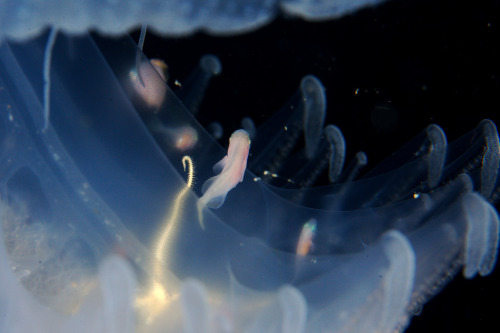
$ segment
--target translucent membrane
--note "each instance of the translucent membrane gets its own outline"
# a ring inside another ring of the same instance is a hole
[[[70,33],[84,33],[90,29],[98,29],[107,34],[118,34],[144,24],[154,28],[159,33],[171,35],[189,34],[199,30],[204,30],[214,34],[235,34],[255,29],[270,21],[281,12],[311,20],[322,20],[340,17],[364,7],[379,3],[384,0],[240,0],[236,2],[229,0],[154,0],[138,2],[134,0],[110,1],[91,0],[73,3],[56,0],[8,0],[0,2],[0,40],[5,37],[28,38],[38,33],[47,26],[52,26]]]
[[[297,96],[271,121],[256,130],[248,167],[260,175],[269,165],[290,172],[286,177],[310,179],[303,172],[318,161],[327,161],[333,185],[317,188],[304,188],[296,182],[289,188],[278,187],[248,171],[242,182],[229,192],[221,209],[203,209],[203,229],[196,210],[203,182],[214,175],[212,167],[227,154],[187,111],[143,56],[136,62],[137,48],[130,39],[107,41],[85,35],[77,38],[58,34],[50,54],[50,112],[44,112],[44,70],[47,35],[20,44],[3,42],[0,49],[0,165],[1,220],[3,225],[0,249],[0,307],[6,315],[0,317],[0,331],[5,332],[293,332],[391,332],[404,330],[410,317],[462,266],[466,277],[489,274],[495,265],[498,243],[498,214],[488,202],[497,193],[498,135],[492,121],[483,121],[475,130],[449,145],[441,128],[432,125],[360,180],[355,177],[367,160],[362,152],[343,170],[345,144],[341,132],[329,124],[322,129],[325,105],[320,81],[310,75],[303,80]],[[283,145],[294,145],[304,130],[306,151],[294,152]],[[315,103],[302,103],[304,94],[314,99]],[[306,161],[306,169],[293,165],[299,160]],[[316,132],[310,139],[309,126]],[[316,118],[303,115],[320,114]]]

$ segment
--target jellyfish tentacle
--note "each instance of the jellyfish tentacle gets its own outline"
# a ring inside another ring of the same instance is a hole
[[[493,202],[497,201],[500,190],[498,182],[498,171],[500,163],[500,157],[498,133],[495,124],[489,120],[482,120],[474,130],[465,135],[448,145],[446,163],[443,173],[442,182],[450,180],[463,173],[471,175],[474,184],[474,188],[484,196],[488,201]]]
[[[324,88],[319,79],[311,75],[308,75],[302,79],[300,85],[303,97],[304,111],[304,121],[303,128],[304,126],[305,147],[306,155],[309,160],[313,158],[320,142],[326,114],[326,98]]]
[[[194,184],[194,165],[191,157],[186,155],[182,159],[183,169],[188,171],[187,182],[185,186],[179,191],[170,209],[169,213],[164,221],[160,235],[155,243],[154,254],[156,261],[154,272],[157,277],[161,276],[161,271],[164,265],[168,267],[169,263],[166,256],[168,253],[168,245],[171,245],[175,238],[178,232],[179,224],[182,219],[182,210],[184,206],[185,198]]]
[[[342,174],[339,176],[338,181],[340,183],[348,183],[354,180],[358,175],[360,171],[363,167],[367,165],[368,161],[368,158],[365,152],[360,151],[356,153],[355,157],[351,160],[343,170]]]
[[[447,141],[444,133],[439,126],[433,124],[428,127],[379,166],[370,171],[365,177],[374,177],[391,172],[392,174],[389,180],[371,194],[371,198],[364,203],[362,207],[378,207],[411,195],[416,191],[422,191],[427,190],[433,187],[438,183],[441,176],[446,153]]]
[[[325,129],[325,133],[331,146],[331,154],[329,164],[328,176],[331,183],[335,182],[341,174],[342,172],[345,159],[345,142],[344,137],[341,132],[339,128],[333,125],[328,125]]]
[[[428,174],[427,185],[429,189],[436,187],[439,183],[442,173],[445,161],[446,155],[447,140],[444,131],[438,126],[433,124],[428,127],[427,132],[428,139],[430,142],[428,162]]]
[[[143,24],[141,27],[140,37],[138,43],[138,49],[137,49],[135,62],[137,71],[137,76],[142,87],[145,87],[144,80],[143,82],[142,74],[139,70],[141,63],[141,56],[147,30],[147,25]]]
[[[220,122],[214,121],[207,125],[207,131],[217,140],[221,139],[224,133],[224,130]]]
[[[243,117],[241,121],[241,125],[244,130],[248,132],[250,140],[253,140],[254,136],[255,138],[256,131],[256,127],[254,122],[252,118],[248,116],[244,117]]]
[[[303,154],[306,160],[314,159],[320,146],[326,112],[326,100],[324,88],[319,79],[309,74],[302,79],[297,93],[279,112],[274,115],[262,126],[258,128],[255,137],[255,153],[250,162],[249,168],[265,180],[274,179],[267,177],[264,173],[270,175],[286,173],[290,163],[286,163],[290,155],[296,146],[303,132],[305,148]],[[288,170],[289,175],[295,173]],[[288,178],[284,176],[280,178]]]
[[[202,56],[196,69],[184,80],[180,89],[176,93],[176,94],[190,112],[194,115],[198,114],[200,105],[204,97],[207,88],[212,78],[219,75],[222,71],[222,65],[218,57],[214,55],[208,54],[203,56]]]
[[[49,126],[50,118],[50,94],[51,82],[50,77],[52,57],[52,53],[55,43],[58,31],[54,26],[50,30],[49,35],[44,52],[43,67],[44,93],[44,118],[43,131],[45,132]]]
[[[153,248],[152,273],[153,271],[152,281],[145,294],[138,297],[135,302],[136,306],[140,311],[146,324],[150,323],[156,318],[171,301],[176,295],[165,287],[166,274],[164,270],[170,268],[171,264],[172,248],[178,236],[179,230],[179,224],[182,220],[182,211],[184,207],[186,196],[193,186],[195,178],[194,173],[194,165],[191,157],[186,155],[182,159],[183,169],[188,172],[187,181],[186,185],[178,192],[162,224],[162,228]]]
[[[500,144],[497,129],[494,123],[489,120],[484,120],[478,125],[482,130],[486,144],[486,150],[482,158],[481,179],[481,188],[480,193],[486,198],[490,197],[494,189],[497,180],[500,163]]]

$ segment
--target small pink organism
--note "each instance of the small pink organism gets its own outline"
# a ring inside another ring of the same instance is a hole
[[[296,253],[297,255],[302,257],[308,255],[312,250],[313,245],[313,241],[317,228],[317,223],[316,219],[312,218],[305,223],[300,234],[299,239],[297,246]]]
[[[198,216],[201,227],[204,229],[202,210],[206,207],[213,208],[219,208],[224,202],[228,192],[243,181],[244,175],[246,169],[250,146],[249,134],[244,130],[241,129],[234,132],[231,136],[227,155],[214,166],[214,171],[219,173],[218,175],[208,179],[202,187],[203,196],[198,200],[197,204]]]
[[[161,73],[161,68],[157,68],[158,64],[151,64],[147,62],[139,62],[137,69],[134,69],[129,72],[129,76],[133,89],[147,106],[147,107],[152,109],[154,113],[157,113],[166,96],[166,90],[167,90],[165,82]]]

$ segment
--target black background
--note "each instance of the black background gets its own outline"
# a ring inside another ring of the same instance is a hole
[[[196,65],[201,55],[211,53],[219,57],[223,66],[222,74],[213,80],[209,88],[199,116],[201,123],[217,120],[223,124],[226,136],[221,142],[226,144],[228,135],[240,127],[240,118],[250,115],[258,125],[282,106],[297,89],[303,75],[312,74],[321,80],[326,89],[328,105],[328,122],[337,125],[345,135],[348,161],[358,151],[363,150],[368,156],[369,166],[375,165],[430,124],[437,123],[447,134],[448,142],[473,129],[485,117],[500,124],[500,32],[500,1],[481,1],[469,2],[417,0],[396,0],[373,8],[369,8],[335,21],[310,23],[282,16],[255,32],[232,37],[213,37],[201,33],[181,38],[159,38],[149,31],[144,47],[147,57],[161,57],[169,64],[170,86],[174,80],[182,81]],[[437,296],[425,305],[420,316],[414,317],[407,332],[450,332],[489,331],[497,325],[500,293],[495,284],[500,283],[499,267],[487,278],[476,278],[470,281],[458,276]]]

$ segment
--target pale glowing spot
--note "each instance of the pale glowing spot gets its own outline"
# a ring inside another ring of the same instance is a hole
[[[168,140],[175,149],[181,152],[187,151],[195,146],[198,141],[198,132],[193,127],[189,126],[183,126],[176,128],[165,128],[164,133],[168,136]]]
[[[154,67],[147,63],[140,63],[138,70],[134,69],[129,72],[129,78],[134,90],[145,104],[149,107],[154,109],[154,113],[158,112],[158,109],[165,99],[166,89],[165,83]]]
[[[283,179],[287,182],[292,183],[294,183],[294,181],[290,179],[286,179],[280,176],[276,173],[273,173],[267,170],[265,170],[262,172],[263,176],[266,176],[274,178],[279,178]]]

